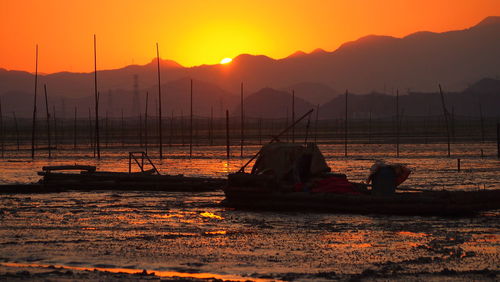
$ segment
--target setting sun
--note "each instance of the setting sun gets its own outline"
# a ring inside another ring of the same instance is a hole
[[[231,62],[233,60],[230,58],[225,58],[221,60],[220,63],[221,64],[226,64]]]

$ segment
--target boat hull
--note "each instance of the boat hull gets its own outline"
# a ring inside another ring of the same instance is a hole
[[[411,192],[399,193],[389,196],[382,196],[343,194],[325,193],[290,192],[274,192],[256,187],[251,188],[233,187],[226,187],[224,191],[226,196],[225,205],[236,208],[247,209],[290,211],[300,212],[305,211],[365,214],[407,215],[428,216],[458,216],[469,215],[486,210],[500,209],[500,190],[462,191]]]

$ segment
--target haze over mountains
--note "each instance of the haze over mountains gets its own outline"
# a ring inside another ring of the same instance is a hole
[[[324,104],[340,95],[347,89],[355,93],[388,92],[398,88],[405,92],[409,89],[413,92],[435,92],[439,82],[449,91],[460,91],[485,77],[499,78],[500,74],[500,17],[489,17],[469,29],[441,33],[419,32],[400,38],[371,35],[346,43],[333,52],[318,49],[308,54],[299,51],[285,58],[276,60],[265,56],[241,55],[233,59],[232,63],[225,65],[205,65],[187,68],[168,60],[161,60],[161,75],[164,113],[187,113],[189,109],[189,78],[194,79],[195,114],[207,116],[212,108],[217,117],[225,109],[236,109],[240,88],[240,82],[244,81],[244,96],[258,92],[258,104],[267,103],[274,104],[276,113],[280,104],[272,100],[277,91],[263,88],[271,88],[289,92],[294,88],[296,97],[311,105]],[[158,95],[156,60],[143,66],[133,65],[119,69],[98,71],[98,78],[102,111],[115,115],[123,109],[126,116],[138,111],[143,112],[146,90],[150,93],[150,115],[155,111],[154,102]],[[38,94],[43,94],[43,84],[47,84],[49,99],[60,111],[71,112],[73,107],[77,105],[82,113],[93,107],[93,73],[77,73],[61,72],[56,74],[39,75]],[[31,112],[34,82],[34,75],[25,72],[0,69],[0,95],[4,109],[14,110],[21,115],[28,116]],[[137,76],[137,87],[134,86],[134,76]],[[139,94],[136,100],[133,94],[136,90]],[[267,99],[263,93],[269,93]],[[253,113],[249,107],[248,113]]]

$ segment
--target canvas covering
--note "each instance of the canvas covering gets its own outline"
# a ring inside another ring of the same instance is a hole
[[[252,169],[252,174],[273,174],[278,181],[283,180],[286,176],[294,173],[298,166],[300,161],[304,159],[307,154],[310,158],[309,175],[316,175],[323,172],[329,172],[331,168],[327,165],[324,157],[315,143],[309,143],[305,146],[297,143],[280,143],[271,143],[263,146],[261,152]]]

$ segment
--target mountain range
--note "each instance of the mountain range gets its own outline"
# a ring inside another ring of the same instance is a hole
[[[228,65],[205,65],[186,68],[171,60],[161,60],[162,104],[164,113],[187,113],[189,109],[190,78],[194,81],[195,114],[207,116],[212,109],[217,117],[221,115],[224,109],[236,109],[239,99],[241,82],[243,82],[243,95],[247,97],[256,92],[266,100],[262,93],[270,93],[266,103],[281,105],[272,101],[270,87],[289,94],[293,90],[296,97],[314,105],[327,103],[333,99],[339,99],[346,89],[355,93],[394,93],[396,88],[408,92],[435,92],[439,82],[451,93],[465,89],[485,77],[499,78],[500,72],[500,17],[488,17],[475,26],[462,30],[439,33],[417,32],[402,38],[372,35],[344,44],[334,51],[330,52],[319,49],[307,54],[299,51],[283,59],[274,59],[261,55],[239,55]],[[157,67],[155,59],[145,65],[132,65],[113,70],[101,70],[97,72],[101,102],[101,110],[115,116],[123,109],[126,116],[144,110],[145,93],[149,91],[150,113],[155,109],[154,102],[158,94]],[[93,73],[79,73],[62,72],[51,74],[39,75],[38,93],[43,94],[43,84],[47,85],[50,102],[62,113],[71,112],[73,107],[78,106],[79,112],[84,113],[93,106]],[[0,96],[3,106],[25,116],[30,116],[33,98],[34,75],[28,72],[0,69]]]

